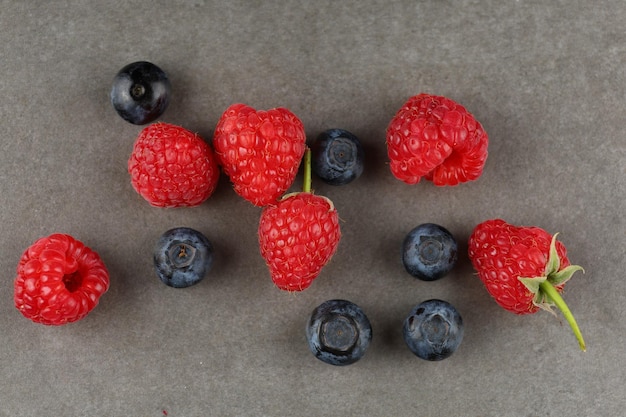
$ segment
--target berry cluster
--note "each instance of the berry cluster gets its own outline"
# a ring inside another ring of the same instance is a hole
[[[333,299],[324,302],[314,309],[306,325],[305,331],[310,351],[320,360],[328,364],[339,366],[350,365],[363,358],[371,342],[373,333],[369,319],[359,306],[347,300]],[[450,303],[436,299],[430,299],[415,305],[403,322],[402,332],[405,343],[412,353],[422,359],[430,361],[439,361],[447,358],[453,354],[459,346],[463,338],[464,326],[460,314]]]
[[[210,144],[184,127],[158,121],[170,102],[171,86],[167,74],[154,64],[142,60],[123,67],[114,78],[109,100],[121,118],[135,125],[149,124],[140,131],[127,164],[132,186],[151,206],[166,208],[199,206],[215,192],[221,172],[228,176],[236,194],[261,209],[258,230],[259,251],[277,288],[287,291],[301,291],[309,287],[336,252],[341,236],[337,210],[331,200],[311,192],[311,172],[324,182],[338,186],[349,184],[363,174],[365,153],[359,139],[348,130],[326,129],[308,148],[303,122],[285,107],[261,111],[240,103],[229,106],[220,117]],[[467,254],[487,290],[501,307],[518,315],[558,307],[572,328],[583,351],[586,347],[574,318],[560,295],[567,280],[582,267],[570,265],[564,245],[539,227],[516,227],[496,218],[477,225],[470,236]],[[453,186],[480,178],[488,155],[488,136],[480,123],[463,106],[444,96],[420,94],[410,98],[391,119],[385,134],[390,173],[407,184],[415,184],[424,178],[437,186]],[[109,287],[109,275],[99,255],[69,235],[56,234],[37,240],[24,253],[18,264],[14,300],[19,312],[36,322],[54,326],[85,318]],[[360,307],[346,300],[330,300],[315,309],[307,325],[307,336],[312,352],[324,362],[346,366],[362,357],[372,338],[371,325]],[[164,233],[153,248],[156,274],[167,285],[178,289],[196,284],[212,269],[213,245],[201,232],[188,228],[174,228]],[[441,360],[453,354],[463,338],[463,321],[454,307],[446,301],[433,299],[418,304],[404,320],[403,335],[409,350],[426,360]],[[458,244],[450,232],[437,224],[424,223],[409,231],[402,245],[402,262],[407,272],[422,281],[434,281],[451,272],[458,258]],[[303,162],[304,178],[302,192],[288,193]]]
[[[221,169],[230,179],[237,194],[252,204],[263,208],[259,222],[258,235],[260,251],[268,266],[272,280],[278,288],[289,291],[301,291],[308,287],[335,253],[341,236],[337,210],[329,199],[312,193],[310,187],[311,152],[307,149],[304,127],[300,119],[287,109],[256,110],[244,104],[234,104],[224,111],[218,122],[213,139],[213,149],[197,135],[181,127],[162,122],[156,122],[144,128],[137,139],[128,163],[132,184],[136,191],[154,207],[194,207],[205,201],[215,190]],[[355,137],[345,140],[350,133],[337,134],[333,131],[319,138],[325,142],[316,146],[316,169],[333,174],[332,181],[345,184],[362,173],[362,148]],[[293,184],[305,152],[307,152],[305,182],[301,193],[284,194]],[[354,143],[354,149],[344,149],[347,143]],[[324,158],[333,163],[324,163]],[[334,145],[342,140],[341,146]]]

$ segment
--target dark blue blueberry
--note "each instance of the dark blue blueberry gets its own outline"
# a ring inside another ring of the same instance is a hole
[[[362,174],[364,167],[364,150],[358,138],[348,131],[341,129],[330,129],[320,134],[314,143],[311,148],[312,158],[312,169],[315,174],[325,182],[331,185],[344,185],[350,183]]]
[[[367,317],[359,307],[353,303],[345,300],[328,300],[314,309],[306,327],[306,334],[310,350],[317,358],[326,363],[339,366],[352,364],[363,357],[372,339],[372,331],[370,323]]]
[[[181,227],[168,230],[159,238],[154,250],[154,264],[158,276],[166,285],[177,288],[184,288],[195,284],[202,280],[211,268],[213,261],[213,248],[211,242],[201,233],[191,228]]]
[[[441,226],[430,223],[426,223],[418,226],[409,232],[405,238],[403,243],[402,258],[403,264],[408,273],[417,278],[426,281],[431,281],[436,280],[444,276],[450,272],[454,266],[458,258],[457,249],[457,242],[449,231]]]
[[[121,117],[132,124],[141,125],[154,121],[163,114],[169,103],[171,86],[166,73],[158,67],[150,62],[141,61],[129,64],[120,70],[114,78],[110,96],[113,107]]]
[[[459,346],[463,338],[464,328],[462,319],[456,308],[446,301],[432,299],[423,302],[414,307],[403,323],[403,336],[408,348],[417,356],[428,361],[437,361],[445,359],[452,355]]]

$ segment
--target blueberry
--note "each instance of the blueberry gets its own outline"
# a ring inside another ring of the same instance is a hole
[[[306,327],[306,334],[310,350],[319,360],[332,365],[342,366],[352,364],[363,357],[372,339],[372,330],[369,320],[360,307],[353,303],[345,300],[328,300],[314,309]]]
[[[342,129],[331,129],[321,133],[317,138],[311,148],[312,158],[312,169],[315,174],[325,182],[331,185],[344,185],[350,183],[362,174],[364,167],[364,150],[359,140],[354,134]]]
[[[191,228],[181,227],[168,230],[158,240],[154,250],[154,263],[157,275],[164,284],[177,288],[184,288],[195,284],[202,280],[211,268],[213,261],[213,247],[209,240],[201,233]]]
[[[403,244],[402,259],[404,267],[408,273],[417,278],[426,281],[431,281],[436,280],[444,276],[450,272],[454,266],[458,258],[457,249],[457,242],[449,231],[443,227],[432,223],[426,223],[418,226],[409,232],[405,238]]]
[[[114,78],[110,96],[113,107],[121,117],[132,124],[141,125],[151,122],[161,116],[169,104],[171,87],[170,82],[165,72],[157,66],[149,62],[139,61],[130,64],[121,69]]]
[[[403,326],[403,336],[408,348],[417,356],[428,361],[439,361],[447,358],[454,353],[462,341],[464,330],[462,318],[456,309],[448,302],[436,299],[432,299],[423,302],[414,307],[405,320]]]

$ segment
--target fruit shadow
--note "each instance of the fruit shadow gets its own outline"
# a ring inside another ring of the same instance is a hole
[[[220,176],[218,180],[216,188],[212,195],[208,198],[207,202],[213,205],[223,204],[225,205],[229,203],[232,199],[239,199],[240,197],[235,193],[232,182],[231,182],[229,177],[222,171],[220,166]]]
[[[407,348],[404,342],[402,334],[403,319],[409,310],[400,305],[384,307],[380,309],[373,308],[369,308],[368,314],[372,322],[372,343],[370,355],[382,358],[386,360],[404,354]]]
[[[509,314],[498,306],[486,290],[477,275],[468,256],[468,241],[471,229],[464,233],[458,233],[454,236],[457,240],[459,253],[457,264],[449,277],[444,277],[448,290],[448,301],[452,302],[462,316],[465,327],[464,339],[460,348],[469,356],[482,355],[489,351],[494,339],[498,337],[493,331],[503,325],[502,321]]]
[[[116,317],[115,322],[124,320],[131,315],[128,311],[136,304],[135,300],[145,295],[146,285],[158,287],[162,285],[154,272],[151,253],[147,256],[143,253],[139,262],[135,256],[124,256],[130,252],[123,250],[121,254],[113,244],[108,247],[97,248],[98,253],[105,263],[110,279],[109,288],[99,301],[98,306],[89,314],[95,317],[101,316],[105,321],[107,317]],[[150,247],[147,242],[137,242],[137,247]]]
[[[363,173],[360,177],[362,181],[367,183],[378,180],[385,177],[388,167],[386,148],[384,144],[384,138],[382,138],[383,144],[378,143],[375,145],[370,141],[366,142],[362,142],[365,156],[364,163],[364,169]]]
[[[241,259],[239,259],[237,247],[237,236],[226,237],[221,236],[215,238],[213,243],[214,249],[214,259],[212,268],[208,274],[212,285],[223,286],[221,285],[228,286],[232,285],[232,280],[233,270],[236,270],[241,267]]]

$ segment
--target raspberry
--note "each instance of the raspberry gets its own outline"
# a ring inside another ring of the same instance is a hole
[[[311,192],[311,150],[306,148],[304,158],[304,166],[303,191],[287,194],[275,204],[267,206],[262,210],[258,231],[261,254],[270,270],[271,278],[278,288],[288,291],[301,291],[309,287],[324,265],[328,263],[337,249],[341,235],[338,214],[331,200],[325,197],[316,195]]]
[[[209,145],[197,135],[181,127],[166,123],[158,122],[145,127],[140,133],[136,141],[128,163],[128,170],[131,176],[131,182],[134,189],[154,207],[189,207],[198,206],[208,198],[216,189],[219,176],[219,168],[213,152]]]
[[[553,235],[538,226],[515,226],[501,219],[490,219],[477,225],[470,236],[468,246],[469,258],[480,279],[489,293],[502,308],[516,314],[532,314],[542,309],[555,313],[552,309],[555,305],[561,311],[572,329],[582,350],[586,349],[584,340],[573,315],[561,295],[565,284],[576,271],[584,271],[581,266],[570,264],[565,246],[557,238],[558,233]]]
[[[409,99],[392,119],[387,129],[386,139],[391,172],[398,179],[410,184],[415,184],[423,177],[438,186],[453,185],[477,179],[482,173],[487,156],[488,136],[479,122],[461,105],[446,97],[421,94]]]
[[[224,171],[229,177],[236,193],[256,206],[263,206],[274,203],[293,183],[305,150],[306,138],[302,122],[287,109],[277,108],[265,111],[258,111],[244,104],[233,104],[225,111],[218,122],[213,140],[218,160]]]
[[[470,259],[486,289],[501,307],[516,314],[529,314],[536,313],[544,299],[536,296],[538,291],[530,291],[518,277],[540,277],[545,275],[547,261],[549,257],[551,242],[553,238],[548,232],[538,227],[518,227],[507,223],[500,219],[492,219],[481,223],[475,227],[470,237],[468,250]],[[570,264],[565,246],[559,241],[555,240],[554,245],[560,268],[566,269]],[[555,282],[555,288],[561,293],[565,282]]]
[[[109,289],[109,274],[99,255],[71,236],[64,234],[53,234],[37,240],[24,252],[17,266],[17,276],[14,282],[14,302],[17,309],[26,317],[35,322],[47,325],[61,325],[82,319],[97,305],[101,296]]]
[[[318,275],[323,267],[331,258],[335,252],[340,239],[340,231],[337,211],[327,198],[306,192],[301,192],[287,195],[275,205],[268,206],[263,209],[259,226],[259,241],[261,253],[267,264],[273,281],[278,288],[289,291],[301,291],[307,288]]]

